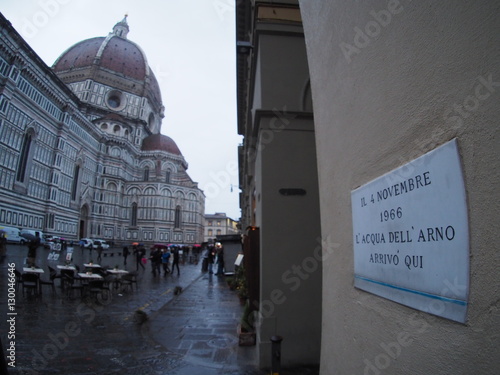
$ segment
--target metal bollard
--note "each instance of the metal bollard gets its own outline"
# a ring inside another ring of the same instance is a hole
[[[272,364],[271,375],[280,375],[281,371],[281,343],[284,339],[280,336],[273,336],[271,337],[272,347]]]

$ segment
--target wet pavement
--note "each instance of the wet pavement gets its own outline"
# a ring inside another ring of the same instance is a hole
[[[9,374],[57,374],[90,375],[94,374],[151,375],[169,374],[174,375],[261,375],[270,373],[256,369],[256,347],[239,347],[236,331],[243,309],[234,291],[230,291],[224,278],[201,272],[201,264],[184,264],[180,266],[180,275],[153,276],[150,264],[146,265],[145,270],[139,269],[137,289],[114,289],[111,297],[81,297],[78,293],[68,296],[60,289],[60,280],[56,279],[56,293],[44,285],[41,296],[23,295],[22,286],[17,289],[15,300],[14,315],[8,315],[7,307],[8,279],[8,263],[14,263],[17,270],[22,271],[25,256],[27,252],[26,247],[8,244],[7,258],[0,267],[1,322],[0,333],[4,350],[8,349],[11,341],[15,343],[15,368],[9,367]],[[129,256],[127,266],[123,266],[123,258],[107,249],[100,264],[105,266],[125,268],[130,271],[136,271],[135,259]],[[57,264],[64,264],[64,251],[59,260],[46,260],[50,251],[39,249],[36,263],[46,271],[41,279],[48,279],[47,264],[55,268]],[[74,249],[74,263],[81,266],[96,254],[86,250]],[[318,369],[304,368],[284,370],[279,374],[318,375]],[[6,337],[8,328],[15,337],[12,341]],[[15,316],[15,326],[5,323]]]

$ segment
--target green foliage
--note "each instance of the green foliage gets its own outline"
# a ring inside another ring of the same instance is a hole
[[[247,299],[248,297],[248,288],[246,274],[245,270],[243,266],[241,266],[236,269],[234,281],[235,288],[239,297],[242,299]]]
[[[254,330],[253,317],[251,313],[250,303],[247,299],[242,315],[240,322],[242,332],[251,332]]]
[[[226,277],[226,281],[230,289],[231,290],[235,290],[237,286],[236,283],[236,279],[233,277]]]

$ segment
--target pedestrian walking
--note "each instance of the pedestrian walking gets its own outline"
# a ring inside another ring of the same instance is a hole
[[[80,240],[78,243],[80,247],[82,256],[83,259],[84,250],[85,246],[85,244],[83,240]]]
[[[162,261],[162,257],[161,250],[158,248],[152,248],[150,255],[152,270],[153,275],[156,276],[156,274],[161,275],[161,271],[160,269]]]
[[[127,246],[125,246],[124,245],[122,254],[124,258],[124,264],[126,267],[127,263],[127,258],[129,254],[129,251]]]
[[[219,243],[216,244],[217,260],[217,268],[216,275],[223,275],[224,273],[224,253],[222,245]]]
[[[99,263],[102,261],[102,257],[101,259],[103,249],[102,245],[99,241],[99,243],[97,247],[97,260]]]
[[[175,269],[176,266],[177,268],[178,276],[180,276],[179,261],[179,249],[178,251],[177,247],[174,247],[172,251],[172,255],[173,259],[171,272],[173,276],[173,274]]]
[[[202,251],[202,256],[201,254],[202,260],[202,272],[207,272],[208,270],[208,255],[209,251],[208,248],[204,248]]]
[[[142,260],[144,256],[145,252],[143,252],[143,248],[139,248],[135,246],[133,246],[133,253],[136,257],[136,271],[140,270],[139,269],[139,265],[144,271],[145,269],[145,268]]]
[[[35,264],[37,254],[37,250],[40,245],[41,241],[40,237],[38,232],[36,232],[36,235],[34,239],[28,242],[28,249],[27,260],[28,266],[34,266]]]
[[[170,273],[169,262],[169,261],[171,254],[169,250],[167,249],[163,249],[162,252],[162,265],[164,273],[164,277],[165,276],[168,274],[166,273]]]
[[[209,274],[213,274],[213,267],[215,254],[213,246],[208,248],[208,270]]]

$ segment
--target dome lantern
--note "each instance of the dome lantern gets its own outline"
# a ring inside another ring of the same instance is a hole
[[[126,13],[122,21],[118,22],[113,28],[113,34],[119,37],[126,39],[129,31],[129,27],[127,22],[127,18],[128,16]]]

